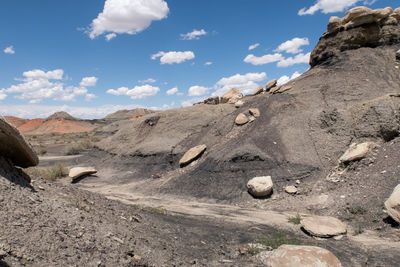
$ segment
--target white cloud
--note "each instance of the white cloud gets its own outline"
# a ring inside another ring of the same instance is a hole
[[[192,106],[192,105],[196,103],[201,102],[206,99],[204,98],[206,97],[195,97],[197,98],[192,98],[181,102],[181,106],[184,107]]]
[[[96,86],[98,79],[99,78],[95,77],[91,76],[93,77],[84,77],[80,83],[80,86],[85,87],[91,87]]]
[[[363,1],[361,0],[317,0],[317,2],[312,6],[308,8],[302,8],[302,9],[298,11],[298,15],[302,16],[303,15],[313,15],[315,12],[320,11],[325,14],[329,13],[340,12],[341,12],[357,3]],[[364,4],[371,4],[371,2],[369,1],[364,1]],[[372,1],[372,3],[374,2],[376,1]]]
[[[24,79],[15,79],[21,83],[1,90],[3,93],[16,94],[16,98],[24,100],[29,100],[30,103],[39,103],[44,99],[50,99],[60,101],[74,101],[77,96],[84,96],[87,100],[96,97],[92,94],[88,94],[87,88],[81,85],[80,87],[70,86],[66,86],[62,81],[64,73],[63,69],[58,69],[51,71],[45,71],[36,69],[24,72],[23,73]],[[81,83],[87,78],[91,79],[95,77],[85,77]],[[91,82],[88,79],[84,82]]]
[[[293,73],[291,77],[285,75],[279,78],[277,82],[278,87],[280,85],[281,85],[285,84],[291,80],[292,80],[300,76],[301,75],[300,73],[296,71],[297,72]]]
[[[117,36],[117,34],[115,33],[109,33],[108,35],[107,33],[105,37],[107,41],[109,41]]]
[[[185,61],[194,59],[195,57],[194,53],[192,51],[188,51],[180,52],[175,51],[165,52],[161,51],[156,54],[153,54],[150,59],[154,60],[160,58],[161,65],[162,64],[172,64],[177,63],[177,64],[181,63]]]
[[[269,54],[259,57],[255,56],[252,54],[247,55],[245,59],[244,58],[244,62],[249,63],[255,65],[262,65],[270,63],[279,61],[284,59],[284,58],[281,53],[276,53],[274,54]]]
[[[112,89],[107,90],[107,93],[110,94],[118,96],[124,95],[128,96],[132,99],[141,99],[156,95],[160,90],[160,88],[149,85],[145,85],[141,86],[135,86],[134,88],[130,89],[126,87],[121,87],[116,90]]]
[[[198,85],[194,86],[191,86],[188,91],[188,95],[191,96],[199,96],[207,94],[210,89],[211,91],[211,88],[201,86],[197,86]]]
[[[172,88],[168,90],[167,90],[166,94],[169,95],[173,95],[177,93],[179,92],[177,91],[179,91],[177,87],[173,87],[175,88]]]
[[[278,62],[277,65],[279,67],[286,67],[291,66],[297,64],[308,64],[309,62],[311,52],[306,54],[301,53],[293,57],[286,58]]]
[[[249,50],[253,50],[259,46],[261,44],[257,43],[256,44],[250,45],[248,49]]]
[[[103,11],[93,20],[88,30],[89,37],[93,39],[105,33],[109,33],[106,38],[109,40],[116,36],[111,34],[135,34],[144,30],[149,27],[152,21],[161,20],[167,17],[169,10],[167,2],[163,0],[106,0],[105,2]]]
[[[15,51],[13,46],[11,46],[13,45],[9,46],[4,49],[4,53],[9,54],[15,54]]]
[[[209,61],[207,62],[203,65],[209,66],[213,64],[213,62]]]
[[[156,81],[156,80],[152,78],[149,78],[145,80],[139,80],[139,83],[143,83],[141,84],[148,83],[155,83]]]
[[[199,30],[194,30],[191,32],[184,34],[180,34],[182,40],[197,40],[201,38],[199,37],[207,34],[207,32],[203,29]]]
[[[4,90],[0,90],[0,101],[5,99],[7,96],[7,94],[5,94],[5,90],[3,89]]]
[[[257,82],[261,82],[267,78],[265,71],[260,73],[248,73],[243,75],[239,74],[234,75],[229,77],[225,77],[219,80],[214,87],[217,90],[211,95],[216,96],[216,95],[220,96],[228,91],[233,88],[237,88],[244,94],[248,94],[253,92],[259,85]]]
[[[278,52],[283,52],[296,54],[301,52],[304,50],[300,49],[300,47],[305,45],[309,45],[310,44],[308,38],[297,38],[297,37],[290,40],[289,40],[285,42],[278,46],[279,47],[275,50]]]

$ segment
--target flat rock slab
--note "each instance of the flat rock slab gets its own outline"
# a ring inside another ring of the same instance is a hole
[[[400,223],[400,184],[398,185],[397,185],[388,199],[386,200],[384,204],[387,211],[391,218],[395,220],[398,223]]]
[[[69,177],[73,178],[72,179],[72,181],[73,181],[85,175],[89,175],[97,173],[97,169],[96,171],[94,167],[75,167],[71,169],[70,168]]]
[[[319,247],[313,246],[282,245],[279,248],[272,252],[265,262],[266,266],[273,267],[342,267],[341,263],[337,257],[331,252],[325,249]]]
[[[271,88],[276,87],[277,83],[277,79],[272,79],[274,80],[270,80],[266,85],[266,91],[269,91]]]
[[[260,177],[255,177],[248,181],[247,186],[248,190],[250,194],[256,197],[263,197],[267,196],[271,193],[273,188],[273,184],[271,176],[262,176]]]
[[[263,90],[264,90],[262,85],[259,86],[259,87],[254,90],[253,95],[257,95],[263,92]]]
[[[285,192],[289,194],[296,194],[298,190],[297,189],[295,186],[286,186],[285,188]]]
[[[365,157],[368,153],[370,149],[372,144],[369,142],[364,142],[366,143],[356,144],[352,144],[346,152],[342,155],[340,159],[339,158],[340,163],[347,163],[353,161],[359,160]]]
[[[185,166],[195,160],[199,157],[200,157],[202,153],[206,150],[207,146],[204,144],[203,144],[192,148],[186,152],[180,160],[179,163],[181,167]]]
[[[32,147],[25,139],[23,135],[13,126],[9,123],[0,115],[0,155],[10,160],[15,165],[24,168],[34,166],[36,166],[39,162],[38,156]]]
[[[249,118],[244,114],[243,113],[239,113],[235,120],[235,123],[238,125],[243,125],[249,122]]]
[[[336,236],[344,234],[347,232],[347,227],[344,223],[337,219],[333,217],[325,216],[310,216],[312,217],[307,217],[301,220],[301,224],[305,231],[307,231],[310,235],[318,237],[324,237],[324,238]]]

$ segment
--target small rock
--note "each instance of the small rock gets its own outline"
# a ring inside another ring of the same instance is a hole
[[[137,261],[141,260],[141,257],[139,255],[135,255],[134,254],[133,259]]]
[[[296,184],[300,184],[301,183],[300,180],[296,180],[296,182],[295,180]]]
[[[97,169],[96,171],[94,167],[75,167],[71,169],[69,173],[69,177],[72,178],[72,182],[73,181],[85,175],[89,175],[97,173]]]
[[[267,257],[263,260],[263,263],[270,267],[287,267],[291,266],[302,267],[311,266],[318,267],[316,266],[335,267],[342,267],[341,263],[335,255],[331,252],[325,249],[319,247],[313,246],[282,245],[277,249],[270,254],[267,254]]]
[[[250,123],[254,121],[255,121],[256,117],[255,117],[251,115],[250,117],[249,115],[249,121]]]
[[[289,194],[296,194],[297,192],[297,188],[294,186],[286,186],[285,188],[285,192]]]
[[[257,118],[258,117],[260,117],[260,112],[258,108],[250,108],[249,111],[250,114]]]
[[[244,114],[243,113],[239,113],[235,120],[235,123],[238,125],[243,125],[249,122],[249,118]]]
[[[270,80],[266,85],[266,91],[270,91],[269,90],[277,85],[277,79],[272,79],[274,80]]]
[[[249,193],[256,197],[264,197],[269,195],[272,191],[273,187],[273,183],[271,177],[272,176],[262,176],[260,177],[255,177],[248,181],[247,186]]]
[[[396,60],[399,60],[400,62],[400,48],[396,53]]]
[[[396,186],[393,191],[389,198],[386,200],[384,204],[388,214],[389,214],[392,219],[399,223],[400,223],[400,184]]]
[[[369,142],[364,142],[366,143],[357,144],[353,143],[350,147],[342,156],[339,160],[340,163],[347,163],[353,161],[359,160],[365,157],[368,153],[371,147],[371,143]]]
[[[238,108],[242,107],[244,104],[245,103],[241,100],[239,100],[235,103],[235,107]]]
[[[344,223],[337,219],[333,217],[325,216],[312,216],[310,217],[306,217],[301,220],[302,227],[307,231],[310,235],[318,237],[331,237],[344,234],[347,232],[347,227]]]
[[[253,95],[257,95],[263,92],[263,87],[261,84],[259,87],[254,90]]]
[[[186,152],[180,160],[179,163],[181,167],[182,167],[190,163],[195,160],[206,150],[207,146],[204,144],[203,144],[192,148]]]

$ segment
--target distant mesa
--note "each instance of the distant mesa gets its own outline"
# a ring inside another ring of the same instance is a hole
[[[81,120],[72,116],[66,112],[62,111],[59,112],[57,112],[53,114],[46,119],[46,121],[54,119],[63,119],[71,121],[76,121]]]
[[[110,121],[127,120],[132,119],[139,118],[145,115],[149,114],[154,113],[154,111],[142,108],[136,108],[138,109],[128,110],[121,110],[108,115],[105,118],[105,120]]]

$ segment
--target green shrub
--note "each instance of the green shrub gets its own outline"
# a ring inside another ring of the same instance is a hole
[[[349,208],[349,212],[352,214],[358,214],[362,215],[366,213],[367,211],[367,210],[364,206],[360,205],[355,205]]]
[[[296,225],[300,224],[301,222],[301,217],[297,212],[296,216],[293,216],[288,218],[288,222],[292,223]]]
[[[47,180],[54,180],[58,178],[61,178],[67,175],[68,171],[64,163],[57,163],[54,165],[46,169],[46,172],[43,178],[44,178]]]

